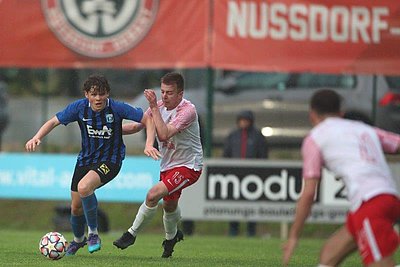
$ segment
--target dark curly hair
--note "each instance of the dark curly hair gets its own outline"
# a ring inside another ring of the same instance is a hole
[[[92,89],[98,92],[99,93],[109,93],[111,89],[107,80],[103,75],[93,74],[94,75],[90,75],[84,83],[83,87],[83,91],[88,92],[92,90]]]

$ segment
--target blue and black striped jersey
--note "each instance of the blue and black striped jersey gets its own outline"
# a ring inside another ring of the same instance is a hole
[[[138,122],[142,121],[143,115],[143,109],[133,107],[123,102],[108,99],[106,107],[102,110],[98,112],[92,110],[88,101],[85,97],[70,104],[63,110],[56,114],[57,118],[62,124],[66,125],[72,122],[77,121],[81,130],[82,146],[81,150],[78,156],[77,161],[79,166],[85,166],[104,161],[109,161],[120,165],[125,157],[125,145],[122,136],[122,123],[123,119],[127,119]]]

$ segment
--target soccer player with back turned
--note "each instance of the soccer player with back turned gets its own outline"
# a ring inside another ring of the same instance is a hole
[[[334,90],[323,89],[316,92],[312,97],[310,103],[310,118],[314,127],[304,140],[302,146],[303,168],[303,190],[297,204],[294,221],[289,233],[289,237],[283,248],[283,265],[287,265],[296,246],[301,232],[307,218],[310,214],[316,191],[321,178],[322,167],[326,167],[342,179],[346,187],[350,208],[345,225],[340,228],[327,240],[320,253],[320,267],[337,266],[351,253],[358,249],[360,255],[365,266],[395,266],[393,256],[399,244],[399,236],[393,226],[400,218],[400,204],[399,195],[383,152],[392,153],[399,153],[400,143],[400,135],[392,133],[373,127],[362,122],[342,118],[341,105],[341,98]]]

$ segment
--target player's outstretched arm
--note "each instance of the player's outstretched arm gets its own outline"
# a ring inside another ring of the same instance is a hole
[[[154,122],[151,116],[145,113],[142,119],[141,123],[145,125],[146,127],[146,142],[144,152],[147,156],[151,157],[156,160],[158,160],[161,156],[160,152],[153,146],[155,138],[155,127]]]
[[[289,232],[289,236],[288,239],[282,248],[283,250],[283,266],[287,266],[294,251],[297,246],[298,240],[302,231],[304,224],[306,220],[310,214],[319,179],[314,178],[303,179],[304,185],[303,191],[297,203],[295,216],[294,221]]]
[[[37,146],[41,143],[41,139],[51,132],[54,128],[60,124],[60,122],[56,116],[54,116],[49,120],[45,123],[42,126],[38,131],[25,145],[26,151],[30,152],[35,151]]]
[[[375,128],[375,130],[381,143],[383,151],[386,153],[395,154],[399,154],[400,152],[400,135],[395,133],[383,130],[384,129]]]
[[[122,133],[123,135],[127,135],[136,133],[140,131],[145,127],[144,124],[135,122],[130,122],[122,125]]]

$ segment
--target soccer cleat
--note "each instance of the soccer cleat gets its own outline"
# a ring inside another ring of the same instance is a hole
[[[123,235],[118,239],[113,242],[113,245],[121,249],[124,249],[131,245],[133,245],[135,242],[136,237],[131,234],[127,231],[128,232],[123,233]]]
[[[178,229],[176,234],[174,238],[170,240],[166,240],[166,238],[163,242],[162,245],[164,249],[162,256],[163,258],[167,258],[172,256],[173,251],[175,244],[179,242],[185,238],[182,237],[184,237],[183,233]]]
[[[88,251],[91,253],[95,252],[101,249],[101,240],[97,234],[89,234],[88,241]]]
[[[85,236],[84,239],[81,243],[80,241],[80,243],[73,241],[70,243],[66,252],[66,256],[71,256],[75,255],[78,250],[86,245],[87,239]]]

